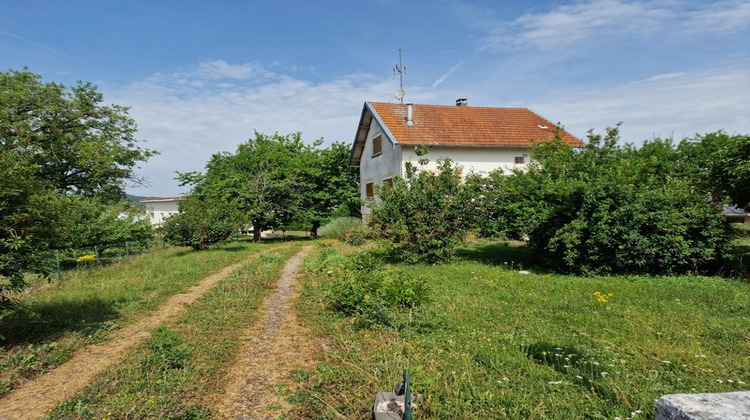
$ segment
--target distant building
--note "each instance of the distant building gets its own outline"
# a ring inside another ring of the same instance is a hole
[[[154,226],[161,225],[164,220],[168,217],[179,213],[178,202],[184,197],[165,197],[161,198],[148,198],[139,200],[139,202],[145,204],[148,216],[153,227]]]
[[[722,212],[727,219],[732,223],[742,223],[750,225],[750,213],[743,209],[732,205],[725,205]]]

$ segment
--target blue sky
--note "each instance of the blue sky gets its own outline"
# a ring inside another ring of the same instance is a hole
[[[637,143],[655,137],[682,137],[724,129],[730,133],[750,133],[750,1],[622,0],[551,1],[352,0],[342,1],[39,0],[5,0],[0,3],[0,70],[27,68],[49,80],[71,85],[79,79],[97,84],[108,102],[128,106],[146,146],[162,152],[138,169],[152,187],[128,188],[129,193],[146,196],[172,196],[187,192],[173,180],[175,171],[201,171],[213,152],[232,151],[256,131],[267,133],[303,132],[303,139],[352,142],[364,101],[393,101],[399,82],[392,70],[401,48],[405,67],[404,88],[407,102],[452,105],[457,97],[469,97],[469,106],[528,107],[583,139],[590,128],[600,132],[622,120],[622,141]]]

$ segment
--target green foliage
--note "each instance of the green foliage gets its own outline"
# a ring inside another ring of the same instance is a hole
[[[392,187],[384,184],[376,187],[377,199],[371,200],[368,204],[372,211],[368,221],[376,238],[384,240],[385,247],[392,257],[408,262],[428,262],[432,263],[450,260],[453,256],[455,246],[461,243],[467,231],[469,220],[465,216],[471,198],[462,184],[459,168],[453,167],[450,160],[446,159],[438,163],[439,173],[422,171],[407,162],[405,178],[395,178]]]
[[[362,225],[361,219],[353,217],[340,217],[333,219],[319,229],[318,233],[321,238],[330,238],[340,240],[345,240],[349,231]]]
[[[130,211],[129,206],[117,205],[107,205],[95,199],[73,195],[60,196],[60,206],[66,210],[57,220],[59,228],[58,242],[54,245],[58,249],[91,247],[96,245],[103,246],[128,242],[138,242],[142,243],[153,239],[154,235],[151,226],[144,213]]]
[[[685,139],[680,143],[679,148],[685,162],[685,170],[694,181],[711,194],[713,199],[717,202],[727,201],[739,207],[747,209],[750,205],[750,149],[750,135],[729,135],[720,131]]]
[[[367,226],[361,224],[346,231],[344,238],[344,241],[348,244],[354,246],[360,246],[365,244],[367,240],[372,238],[372,233],[371,229]]]
[[[517,172],[511,176],[494,175],[483,185],[477,180],[473,181],[489,200],[481,204],[481,218],[492,221],[481,224],[483,234],[520,238],[528,234],[530,246],[542,260],[555,269],[579,273],[646,273],[651,274],[716,272],[721,263],[731,235],[728,227],[718,208],[706,200],[706,192],[686,178],[679,150],[674,147],[671,141],[658,139],[646,142],[639,150],[632,145],[618,146],[619,128],[608,128],[604,136],[589,132],[589,146],[577,151],[557,141],[539,144],[532,149],[533,161],[526,172]]]
[[[22,165],[29,167],[33,176],[56,190],[120,198],[124,197],[123,187],[126,180],[140,182],[133,171],[137,163],[146,160],[157,152],[139,147],[134,137],[136,130],[135,122],[128,116],[128,108],[116,105],[102,106],[103,96],[92,83],[79,82],[74,88],[51,82],[47,83],[41,81],[41,76],[25,70],[0,72],[0,138],[3,149],[17,154]]]
[[[189,352],[185,345],[184,340],[174,331],[163,325],[161,325],[152,332],[151,338],[143,345],[149,350],[145,357],[141,362],[141,369],[146,373],[150,375],[159,375],[173,369],[184,369],[187,365],[189,356]]]
[[[157,152],[139,147],[134,137],[135,123],[127,114],[128,109],[116,105],[102,106],[102,95],[89,83],[80,83],[74,87],[42,82],[41,76],[25,71],[0,72],[0,190],[0,277],[9,279],[12,287],[23,287],[23,273],[30,271],[46,276],[52,269],[48,251],[72,241],[72,236],[78,236],[79,242],[110,241],[113,230],[120,230],[119,237],[145,234],[140,226],[126,226],[116,221],[112,214],[93,219],[89,216],[83,225],[80,216],[102,203],[112,203],[124,198],[123,186],[126,181],[140,182],[133,171],[138,162],[145,161]],[[97,234],[84,240],[82,230],[99,230]],[[97,199],[88,204],[83,197]]]
[[[179,246],[188,246],[197,251],[204,250],[213,245],[228,239],[239,226],[237,210],[232,207],[223,203],[214,203],[201,200],[192,196],[180,201],[180,212],[166,219],[160,228],[160,232],[168,243]]]
[[[255,229],[255,239],[260,240],[260,232],[272,227],[280,229],[305,225],[317,226],[337,209],[347,210],[358,195],[358,171],[348,166],[348,147],[341,143],[335,143],[326,149],[318,149],[323,140],[316,141],[312,146],[303,143],[300,132],[284,136],[277,134],[271,136],[255,132],[255,137],[238,146],[236,153],[215,154],[207,164],[205,174],[195,173],[180,174],[181,185],[193,185],[192,194],[203,200],[228,205],[238,209]]]
[[[369,328],[379,326],[402,328],[406,323],[404,313],[420,306],[429,301],[431,290],[424,278],[407,276],[400,270],[392,269],[384,270],[376,268],[382,264],[369,252],[360,251],[353,257],[344,257],[333,248],[324,248],[318,258],[318,262],[306,268],[327,279],[326,300],[330,308],[352,318],[353,325],[357,328]]]

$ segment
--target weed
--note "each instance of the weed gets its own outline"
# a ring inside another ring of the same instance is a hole
[[[185,368],[189,354],[184,342],[177,334],[177,333],[162,325],[153,330],[151,338],[144,344],[149,351],[145,358],[141,362],[141,367],[144,372],[154,372],[163,373],[172,369],[181,369]]]
[[[356,228],[360,227],[362,223],[359,218],[351,217],[340,217],[332,220],[318,230],[318,235],[322,238],[336,239],[341,241],[345,240],[349,231]]]

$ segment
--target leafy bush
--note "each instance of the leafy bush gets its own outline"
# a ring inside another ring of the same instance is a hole
[[[406,162],[406,178],[395,178],[392,186],[378,185],[376,189],[378,200],[371,200],[368,204],[372,210],[369,220],[374,236],[383,240],[387,251],[393,258],[408,262],[421,262],[434,263],[449,260],[453,257],[455,246],[462,241],[469,225],[466,209],[471,197],[465,193],[459,169],[452,166],[451,160],[446,159],[438,163],[439,173],[423,171]]]
[[[180,203],[180,213],[166,219],[160,229],[166,242],[179,246],[189,246],[195,250],[203,250],[214,244],[224,241],[235,231],[238,225],[236,221],[236,211],[225,205],[209,203],[192,198],[187,198]]]
[[[680,273],[716,272],[722,263],[731,234],[726,222],[719,212],[719,207],[707,201],[707,192],[699,187],[687,176],[678,151],[669,140],[646,141],[640,150],[631,145],[618,146],[619,131],[616,127],[608,129],[605,137],[589,133],[589,145],[577,151],[557,141],[540,144],[531,149],[533,161],[526,172],[518,172],[508,177],[494,176],[483,187],[483,196],[489,199],[482,204],[482,219],[498,221],[486,223],[484,232],[502,233],[510,237],[529,235],[529,244],[539,258],[555,269],[583,274],[604,273],[665,274]]]
[[[726,222],[714,208],[694,194],[688,186],[678,180],[662,187],[648,188],[633,186],[617,186],[613,183],[590,182],[581,188],[570,191],[552,211],[547,219],[540,223],[531,236],[530,246],[547,257],[558,267],[581,273],[682,273],[711,271],[716,268],[728,238]]]
[[[375,259],[368,253],[360,253],[341,269],[335,272],[335,278],[328,286],[326,296],[329,306],[334,309],[346,315],[353,316],[355,327],[366,328],[376,326],[397,327],[401,323],[399,314],[417,307],[429,300],[430,289],[424,278],[415,278],[407,276],[401,271],[391,269],[387,270],[381,270],[374,267]]]
[[[351,217],[339,217],[332,220],[318,230],[318,235],[323,238],[330,238],[340,240],[342,241],[346,239],[346,236],[349,231],[360,226],[362,223],[359,218]]]
[[[359,246],[365,244],[367,240],[371,238],[372,232],[368,227],[363,225],[359,225],[348,230],[345,235],[344,240],[347,244],[354,246]]]
[[[306,260],[304,269],[322,279],[325,286],[325,299],[328,306],[333,310],[352,317],[354,328],[368,328],[377,326],[400,328],[410,323],[411,311],[430,300],[431,289],[425,279],[408,276],[399,270],[393,269],[384,270],[379,268],[382,264],[379,259],[369,252],[361,251],[351,257],[342,255],[334,247],[322,248],[317,256]]]

